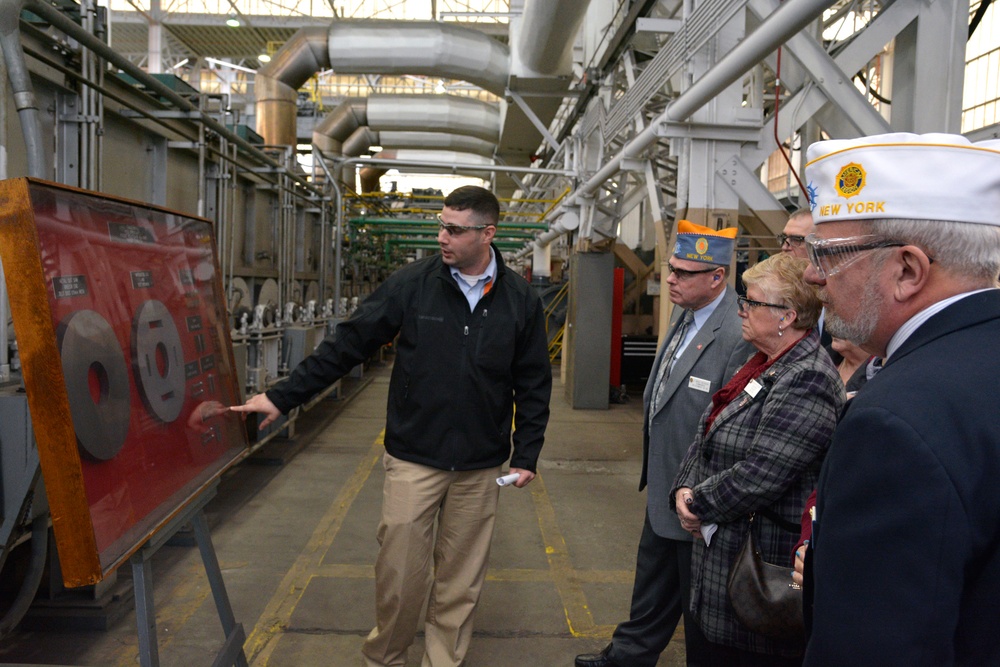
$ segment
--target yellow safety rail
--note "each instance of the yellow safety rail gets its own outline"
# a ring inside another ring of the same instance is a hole
[[[568,297],[569,282],[563,285],[549,304],[544,310],[546,334],[549,341],[548,346],[550,361],[554,361],[558,357],[561,352],[565,330],[565,324],[561,325],[554,335],[550,335],[550,325],[551,319],[554,314]]]

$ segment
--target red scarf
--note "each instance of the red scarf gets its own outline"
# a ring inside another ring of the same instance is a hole
[[[734,375],[728,383],[714,394],[712,398],[713,407],[709,415],[706,419],[703,434],[707,433],[714,421],[724,408],[742,392],[750,382],[758,377],[799,343],[809,335],[808,330],[803,337],[772,360],[768,361],[766,353],[758,352],[738,371]]]

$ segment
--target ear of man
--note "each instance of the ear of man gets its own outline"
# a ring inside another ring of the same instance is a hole
[[[899,303],[905,303],[920,296],[928,286],[931,279],[931,263],[927,255],[922,250],[915,246],[904,246],[899,249],[894,257],[888,260],[893,263],[893,270],[891,274],[893,281],[893,296]]]

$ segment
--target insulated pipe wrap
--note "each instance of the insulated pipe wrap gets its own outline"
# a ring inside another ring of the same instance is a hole
[[[335,21],[329,28],[329,60],[333,68],[340,73],[365,73],[426,75],[470,82],[498,95],[503,95],[507,84],[510,66],[509,48],[475,29],[442,23],[425,21],[396,21],[363,19]]]
[[[434,131],[470,136],[495,143],[499,142],[500,128],[500,115],[496,105],[467,97],[432,95],[373,95],[368,98],[367,118],[369,126],[378,131],[388,130],[401,131]]]
[[[521,63],[531,71],[546,75],[569,74],[571,70],[571,60],[572,48],[588,9],[589,0],[526,0],[523,14],[519,23],[519,31],[516,43],[517,53]]]

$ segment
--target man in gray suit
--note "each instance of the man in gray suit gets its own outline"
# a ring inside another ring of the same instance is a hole
[[[736,228],[717,231],[682,220],[678,222],[677,242],[664,282],[675,307],[670,330],[654,362],[644,394],[644,458],[639,490],[647,488],[647,511],[639,546],[629,620],[618,625],[609,644],[600,653],[576,656],[575,667],[653,667],[670,640],[683,612],[688,665],[699,665],[705,640],[689,610],[691,535],[682,529],[676,514],[670,509],[669,495],[678,467],[694,438],[702,414],[712,396],[742,366],[754,350],[742,338],[735,292],[725,284],[735,244]]]

